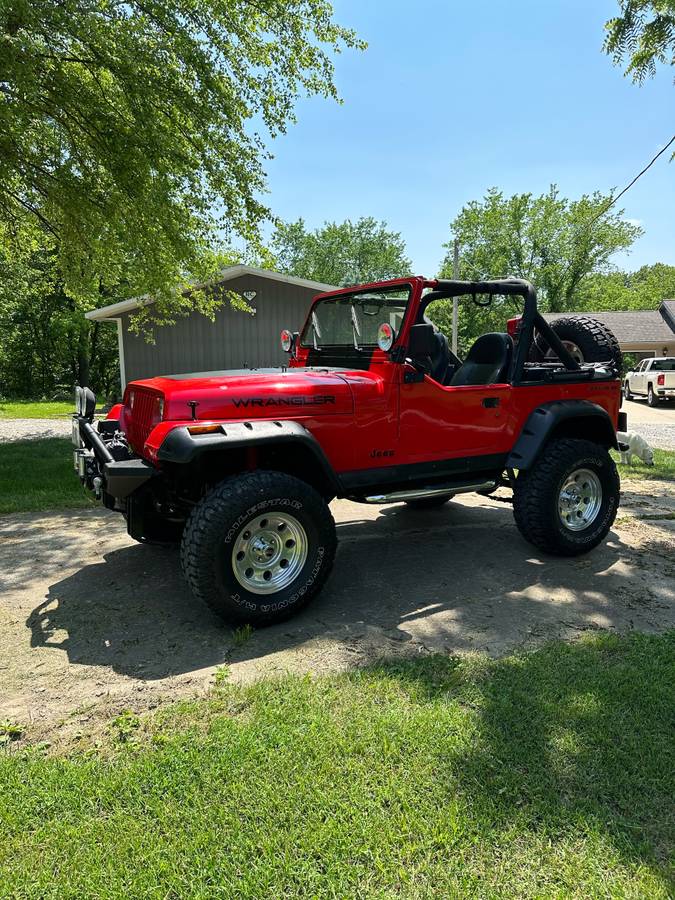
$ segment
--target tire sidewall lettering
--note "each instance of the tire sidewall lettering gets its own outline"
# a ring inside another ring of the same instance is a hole
[[[555,499],[559,494],[562,486],[571,473],[582,468],[589,468],[597,474],[600,479],[603,493],[601,509],[602,514],[597,517],[590,527],[579,532],[573,532],[565,528],[560,520],[557,510],[557,501],[554,505],[553,512],[557,528],[562,538],[571,545],[580,547],[595,539],[596,535],[604,531],[614,518],[618,504],[616,496],[607,490],[606,478],[607,474],[607,460],[597,456],[588,456],[579,459],[565,470],[557,485]]]
[[[268,510],[273,506],[299,511],[303,509],[303,505],[301,501],[284,498],[274,498],[261,501],[248,509],[238,517],[228,530],[224,540],[224,544],[231,544],[243,528],[247,524],[260,513]]]
[[[320,544],[312,554],[310,542],[310,554],[303,571],[307,571],[307,565],[314,556],[313,566],[307,578],[286,597],[281,596],[272,602],[261,603],[250,600],[245,590],[229,594],[229,600],[241,608],[254,612],[268,614],[282,611],[294,605],[303,598],[315,583],[323,565],[326,554],[326,548]],[[227,555],[230,547],[245,526],[260,514],[281,508],[299,513],[305,509],[301,500],[281,497],[271,497],[263,500],[249,507],[237,517],[226,533],[223,543]],[[302,575],[301,571],[293,584],[297,585]],[[291,585],[284,590],[292,589]]]

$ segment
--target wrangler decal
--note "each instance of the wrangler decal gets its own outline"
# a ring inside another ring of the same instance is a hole
[[[314,406],[331,404],[335,404],[335,396],[331,395],[317,395],[308,397],[302,396],[297,396],[285,397],[233,399],[232,401],[236,408],[262,407],[275,406]]]

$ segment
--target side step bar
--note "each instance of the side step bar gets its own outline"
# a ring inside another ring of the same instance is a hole
[[[384,494],[371,495],[364,498],[365,502],[371,504],[382,504],[445,496],[449,498],[460,493],[490,491],[496,489],[497,481],[493,479],[487,481],[465,484],[448,485],[431,488],[405,490]]]

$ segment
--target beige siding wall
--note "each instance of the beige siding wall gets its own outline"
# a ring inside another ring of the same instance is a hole
[[[642,343],[620,342],[620,347],[622,352],[635,354],[638,359],[668,356],[675,356],[675,340],[671,341],[665,341],[648,344]]]
[[[153,376],[256,366],[277,366],[287,361],[288,357],[280,348],[279,338],[282,328],[298,331],[302,327],[315,292],[309,289],[251,275],[246,275],[227,283],[227,288],[242,294],[247,291],[256,291],[256,296],[250,303],[256,310],[255,316],[232,309],[227,303],[218,311],[214,322],[197,313],[178,320],[175,325],[157,328],[155,332],[155,344],[149,344],[129,331],[129,314],[122,316],[125,369],[127,382]]]

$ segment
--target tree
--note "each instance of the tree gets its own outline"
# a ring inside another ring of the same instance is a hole
[[[586,279],[581,288],[576,306],[579,310],[597,311],[608,310],[622,310],[657,309],[662,300],[675,297],[675,267],[661,263],[641,267],[636,272],[616,272],[592,274]]]
[[[598,193],[572,201],[560,197],[554,185],[547,193],[537,197],[528,193],[507,197],[495,188],[489,190],[483,200],[467,204],[451,224],[452,235],[460,241],[460,275],[467,280],[479,280],[510,275],[532,281],[537,289],[541,308],[555,313],[574,309],[583,283],[591,273],[609,271],[612,254],[629,248],[642,232],[639,227],[624,220],[622,211],[612,212],[607,209],[611,199]],[[512,309],[515,301],[499,300],[486,310],[469,303],[460,303],[460,342],[465,349],[482,330],[504,329],[504,311]],[[432,318],[446,331],[449,321],[449,307],[443,302],[431,309]],[[445,247],[449,250],[441,266],[441,277],[452,277],[452,239]]]
[[[341,286],[400,277],[410,274],[412,264],[406,254],[405,243],[399,233],[388,230],[385,222],[377,222],[373,217],[364,217],[353,223],[350,219],[340,223],[328,222],[313,231],[308,231],[302,218],[295,222],[278,224],[272,240],[272,251],[276,258],[276,267],[284,273],[337,286]]]
[[[334,24],[329,0],[124,0],[39,0],[5,0],[0,6],[0,240],[9,244],[37,221],[56,256],[59,274],[70,294],[91,304],[99,297],[101,284],[124,284],[127,296],[149,293],[161,297],[178,296],[187,271],[205,278],[213,273],[213,259],[203,252],[214,243],[218,228],[256,244],[261,223],[270,213],[258,198],[264,186],[263,138],[250,126],[253,118],[271,137],[285,130],[300,92],[336,98],[331,54],[346,47],[362,47],[352,31]]]
[[[648,77],[652,77],[655,73],[657,63],[675,65],[675,0],[620,0],[620,14],[606,22],[605,28],[607,33],[603,49],[612,57],[616,65],[625,65],[625,74],[630,75],[633,81],[640,84]]]
[[[72,396],[72,384],[91,384],[100,396],[105,397],[118,390],[117,334],[114,327],[98,322],[90,322],[83,317],[77,303],[65,291],[57,269],[55,255],[42,249],[28,247],[20,254],[15,247],[12,254],[0,253],[0,391],[5,396],[32,398],[62,398]],[[109,301],[107,297],[101,296],[101,305]]]

